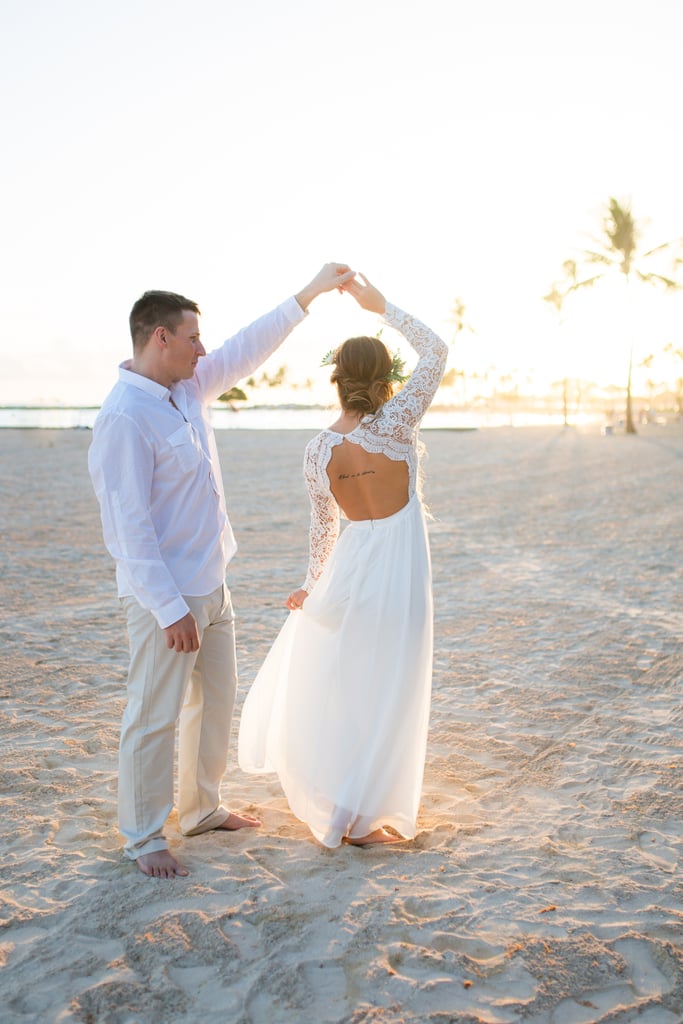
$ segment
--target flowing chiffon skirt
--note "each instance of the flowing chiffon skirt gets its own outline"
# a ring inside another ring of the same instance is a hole
[[[300,611],[291,611],[245,700],[240,726],[238,755],[241,768],[250,773],[277,773],[291,809],[322,844],[336,848],[344,836],[361,837],[386,824],[408,838],[414,837],[423,776],[431,691],[433,628],[430,557],[423,508],[416,494],[401,511],[385,519],[347,523],[315,587]]]

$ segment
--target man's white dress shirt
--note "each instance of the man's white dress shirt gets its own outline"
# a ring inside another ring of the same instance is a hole
[[[133,596],[143,608],[151,610],[162,629],[176,622],[190,610],[182,595],[201,596],[210,594],[223,584],[227,565],[237,548],[228,517],[218,456],[207,407],[210,402],[261,365],[306,314],[293,297],[228,340],[220,348],[200,358],[192,379],[178,382],[169,389],[121,365],[118,382],[107,397],[96,419],[88,460],[91,478],[100,504],[105,545],[115,560],[119,597]]]

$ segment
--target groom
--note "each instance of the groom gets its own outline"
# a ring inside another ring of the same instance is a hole
[[[178,814],[183,835],[195,835],[213,829],[235,830],[260,824],[255,818],[231,812],[220,803],[219,787],[225,768],[236,686],[236,665],[233,612],[224,572],[237,548],[227,514],[216,444],[207,410],[208,404],[263,363],[304,317],[313,298],[339,287],[354,276],[345,264],[329,263],[303,289],[207,355],[200,338],[198,305],[175,292],[146,291],[129,314],[134,356],[119,368],[119,379],[97,415],[88,459],[90,474],[100,506],[105,545],[115,561],[119,596],[126,614],[130,648],[126,706],[121,727],[119,762],[119,823],[127,854],[145,875],[166,879],[189,873],[169,851],[162,829],[173,806],[173,766],[175,727],[179,721]]]

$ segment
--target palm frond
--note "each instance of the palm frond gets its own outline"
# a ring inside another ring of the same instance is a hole
[[[548,303],[553,306],[558,313],[560,313],[567,294],[566,290],[561,292],[557,284],[553,284],[549,292],[543,297],[543,301]]]
[[[583,288],[592,287],[595,283],[603,278],[606,272],[595,275],[590,278],[577,281],[576,283],[570,286],[569,291],[577,291]]]
[[[578,265],[576,259],[566,259],[563,263],[562,267],[565,279],[567,285],[571,284],[575,284],[578,278]]]
[[[622,262],[629,267],[633,254],[636,250],[640,234],[637,224],[631,210],[631,203],[625,201],[621,202],[611,196],[607,205],[607,212],[603,222],[603,229],[605,236],[609,239],[612,248],[622,256]]]
[[[681,239],[674,239],[659,245],[641,254],[641,258],[646,258],[651,256],[656,253],[671,249],[675,246],[681,243]]]
[[[636,270],[637,277],[645,283],[662,284],[668,290],[683,290],[683,282],[680,282],[661,274]]]
[[[591,250],[584,250],[583,254],[585,262],[590,263],[596,263],[608,266],[616,266],[618,261],[609,255]]]

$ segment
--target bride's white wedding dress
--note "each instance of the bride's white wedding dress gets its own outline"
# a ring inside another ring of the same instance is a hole
[[[445,367],[447,347],[428,327],[388,303],[384,321],[402,332],[420,358],[406,386],[375,414],[368,416],[348,435],[325,429],[310,442],[305,451],[304,471],[311,502],[310,563],[304,588],[310,593],[301,610],[290,612],[244,703],[239,734],[239,764],[247,773],[277,773],[293,813],[328,847],[337,847],[344,837],[360,838],[384,825],[391,826],[406,838],[414,838],[424,767],[432,675],[432,615],[431,568],[424,512],[419,491],[419,424],[434,396]],[[339,508],[331,492],[327,469],[334,447],[345,440],[408,465],[408,501],[402,509],[388,518],[348,522],[339,534]]]

